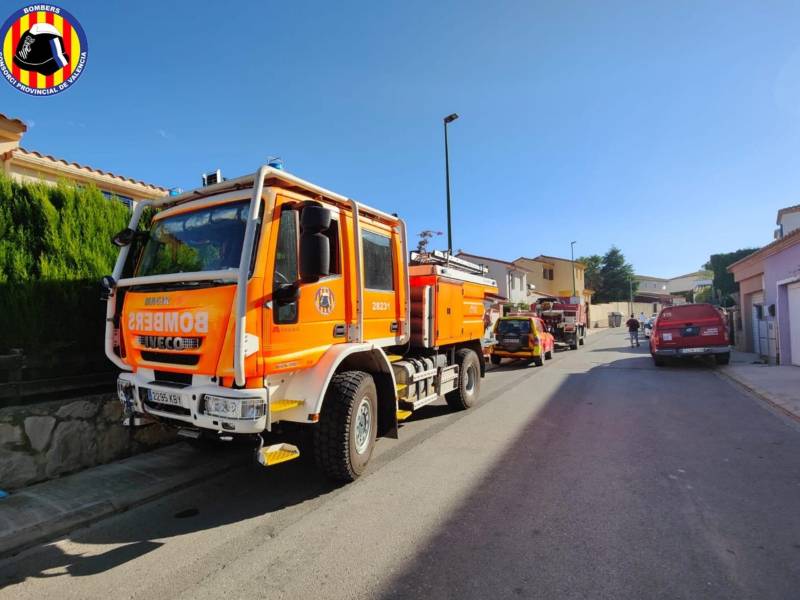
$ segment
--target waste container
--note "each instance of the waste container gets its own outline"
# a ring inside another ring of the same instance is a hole
[[[608,323],[609,327],[621,327],[623,314],[619,312],[611,312],[608,316]]]

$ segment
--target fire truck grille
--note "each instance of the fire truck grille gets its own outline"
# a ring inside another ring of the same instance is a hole
[[[200,355],[177,354],[161,352],[143,351],[141,353],[142,359],[152,362],[189,366],[193,366],[199,364]]]
[[[163,350],[163,349],[180,351],[185,350],[196,350],[200,348],[202,343],[202,338],[198,337],[162,336],[136,335],[136,343],[145,348],[156,350]]]

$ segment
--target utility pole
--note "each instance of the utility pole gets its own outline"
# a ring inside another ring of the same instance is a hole
[[[573,291],[573,297],[577,296],[576,289],[576,275],[575,271],[574,252],[574,246],[577,241],[573,241],[570,243],[571,247],[571,255],[572,269]]]
[[[633,314],[633,300],[632,283],[632,279],[629,275],[629,314]]]
[[[451,214],[451,197],[450,186],[449,163],[448,130],[448,124],[457,119],[458,119],[458,115],[454,112],[443,119],[444,129],[445,151],[446,183],[447,213],[448,248],[448,254],[452,255],[452,250],[453,246],[452,241]]]

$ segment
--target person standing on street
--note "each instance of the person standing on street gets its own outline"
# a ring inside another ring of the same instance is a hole
[[[626,323],[629,331],[630,337],[631,347],[639,347],[640,345],[638,338],[639,322],[635,317],[634,314],[630,314],[630,319]]]

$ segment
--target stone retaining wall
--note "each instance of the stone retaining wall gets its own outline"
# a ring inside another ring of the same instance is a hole
[[[132,431],[122,425],[122,407],[115,394],[102,394],[81,398],[0,409],[0,489],[7,491],[134,454],[175,441],[175,432],[159,425],[149,425]]]

